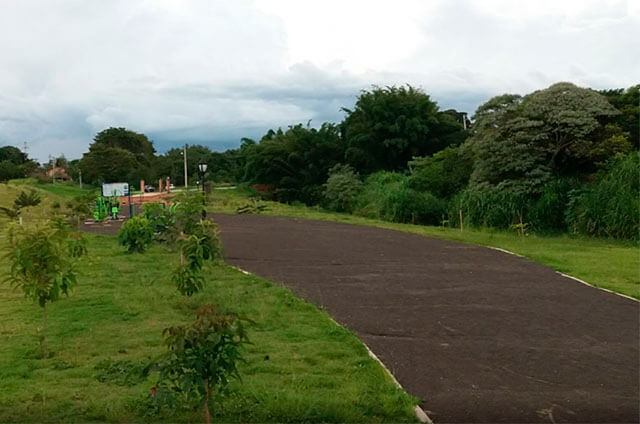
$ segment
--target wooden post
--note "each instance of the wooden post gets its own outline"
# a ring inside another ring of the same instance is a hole
[[[459,215],[460,227],[461,233],[463,230],[463,218],[462,209],[459,209]]]
[[[144,193],[144,186],[145,182],[144,179],[141,179],[140,182],[140,189],[141,193]]]
[[[160,194],[163,190],[163,181],[161,177],[158,181],[158,191]]]

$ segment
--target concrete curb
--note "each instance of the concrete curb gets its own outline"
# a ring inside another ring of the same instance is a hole
[[[397,387],[406,392],[400,384],[395,377],[386,366],[371,350],[362,340],[358,339],[366,349],[370,357],[377,361],[393,382]],[[422,408],[418,404],[414,408],[414,413],[417,419],[422,423],[429,424],[433,424],[433,422]],[[235,266],[230,267],[246,275],[254,275],[254,274]],[[335,324],[340,327],[344,327],[336,321],[329,315],[329,319]]]
[[[608,289],[595,286],[585,281],[567,274],[553,270],[558,274],[564,277],[578,282],[593,288],[600,290],[623,297],[631,300],[636,302],[640,302],[640,300],[634,298],[630,296],[613,291]],[[488,246],[484,246],[490,249],[495,250],[515,256],[534,262],[536,262],[526,257],[516,253],[500,248]]]

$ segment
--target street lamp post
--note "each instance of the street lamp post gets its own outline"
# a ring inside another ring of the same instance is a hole
[[[204,177],[207,170],[207,164],[204,160],[200,160],[198,167],[200,172],[200,178],[202,185],[203,202],[202,217],[204,219],[206,218],[205,199],[205,182]]]

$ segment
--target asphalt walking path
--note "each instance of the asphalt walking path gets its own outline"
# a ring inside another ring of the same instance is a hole
[[[220,225],[226,262],[287,286],[297,295],[325,308],[334,319],[357,334],[385,364],[408,392],[422,400],[421,405],[435,422],[573,422],[639,422],[639,304],[632,300],[596,289],[564,277],[549,268],[522,258],[486,248],[383,229],[343,224],[252,215],[215,215],[214,219]]]

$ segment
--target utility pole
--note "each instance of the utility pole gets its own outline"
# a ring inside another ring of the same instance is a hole
[[[188,184],[187,165],[187,144],[185,144],[184,147],[183,151],[184,161],[184,179],[185,189],[188,189]]]
[[[80,168],[79,170],[79,184],[81,190],[82,188],[82,172]]]

